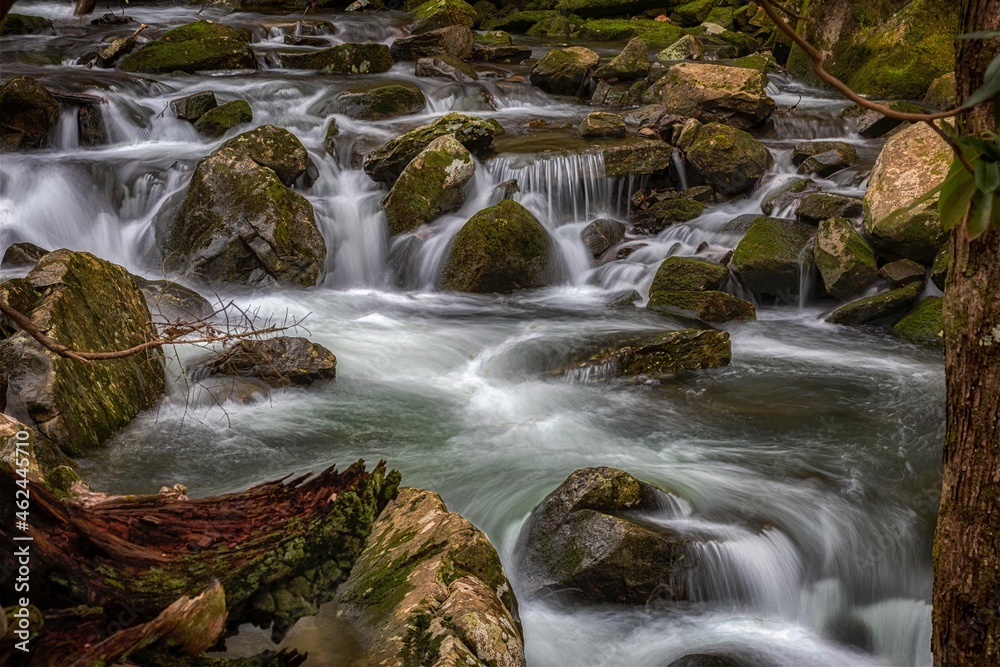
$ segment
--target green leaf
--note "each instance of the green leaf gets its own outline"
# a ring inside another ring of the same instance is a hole
[[[987,161],[980,159],[975,163],[975,180],[977,189],[984,193],[994,193],[1000,186],[1000,166],[997,162]]]
[[[964,146],[970,146],[990,161],[995,162],[1000,162],[1000,147],[995,140],[986,141],[974,136],[967,136],[959,140],[959,143],[963,145],[963,155],[968,153],[964,150]]]
[[[955,160],[952,165],[948,175],[942,184],[938,208],[943,228],[949,230],[957,225],[965,217],[970,201],[977,190],[976,182],[972,174],[967,171],[959,161]]]
[[[968,220],[968,234],[970,239],[978,238],[981,235],[989,228],[992,215],[992,209],[996,197],[991,194],[980,194],[973,203],[973,207]]]
[[[979,32],[966,33],[958,36],[957,39],[972,40],[983,40],[995,38],[1000,38],[1000,31],[977,31]]]

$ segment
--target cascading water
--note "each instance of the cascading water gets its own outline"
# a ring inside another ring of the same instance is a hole
[[[609,370],[595,366],[559,376],[539,371],[571,344],[589,336],[624,331],[651,331],[675,325],[641,309],[608,309],[607,296],[634,289],[645,295],[660,261],[673,254],[720,258],[740,240],[725,224],[740,214],[759,214],[762,200],[797,177],[789,150],[796,141],[835,138],[857,146],[863,165],[818,181],[825,190],[858,196],[880,143],[860,139],[838,115],[845,104],[775,75],[769,91],[781,106],[797,105],[794,113],[777,116],[766,139],[776,161],[763,186],[745,200],[708,206],[701,216],[652,236],[625,239],[634,250],[625,258],[595,263],[579,235],[598,216],[627,220],[629,196],[642,182],[606,178],[600,153],[574,150],[499,153],[479,161],[462,207],[405,236],[390,240],[379,204],[386,191],[359,170],[356,154],[453,109],[497,119],[515,134],[538,118],[552,127],[578,122],[589,108],[552,98],[528,84],[489,79],[459,84],[414,77],[412,63],[366,78],[361,85],[399,81],[420,87],[430,102],[422,114],[374,123],[336,116],[341,133],[328,155],[324,105],[359,80],[269,68],[250,75],[136,77],[77,65],[83,53],[59,37],[4,37],[4,77],[29,73],[54,88],[99,95],[108,144],[83,147],[71,114],[62,117],[50,149],[4,155],[0,167],[0,251],[16,241],[90,251],[147,276],[160,277],[154,230],[175,208],[197,163],[227,139],[205,140],[170,110],[170,99],[211,89],[221,102],[245,98],[254,110],[253,125],[276,124],[298,136],[315,166],[314,182],[298,189],[312,203],[329,251],[324,284],[310,290],[220,294],[263,312],[307,318],[310,337],[338,354],[338,381],[323,389],[277,391],[256,404],[197,402],[189,415],[189,390],[176,384],[162,409],[139,418],[104,451],[83,462],[84,474],[98,489],[144,493],[180,481],[198,495],[233,490],[280,474],[354,460],[387,458],[407,483],[439,491],[447,503],[486,531],[507,563],[513,563],[520,528],[531,509],[577,467],[612,465],[670,489],[661,513],[643,519],[692,538],[691,602],[642,608],[566,607],[547,600],[520,600],[529,664],[666,664],[687,653],[723,651],[765,664],[929,664],[930,539],[936,509],[943,384],[941,360],[931,352],[822,323],[804,270],[797,308],[761,305],[757,322],[732,326],[733,366],[721,371],[644,387],[594,382]],[[503,297],[444,294],[434,289],[451,241],[471,215],[504,195],[499,186],[513,178],[518,184],[517,198],[545,225],[560,255],[560,283],[550,288]],[[170,26],[205,17],[250,30],[263,63],[295,32],[299,15],[235,14],[183,4],[163,7],[129,6],[129,15],[155,26]],[[350,41],[390,42],[404,33],[402,14],[334,15],[318,11],[310,17],[334,22],[335,30],[318,33],[332,44]],[[286,640],[323,656],[324,621],[321,616]],[[75,26],[67,4],[22,2],[18,10]],[[26,53],[50,52],[62,64],[34,65],[18,61]],[[198,351],[184,350],[168,369],[175,379]],[[519,594],[519,573],[508,572]]]

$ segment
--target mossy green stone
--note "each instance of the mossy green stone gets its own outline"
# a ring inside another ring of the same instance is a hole
[[[574,36],[580,39],[596,41],[625,41],[639,36],[649,47],[666,47],[676,42],[685,32],[682,28],[665,22],[643,19],[594,19],[585,22],[577,31]]]
[[[804,254],[816,231],[815,228],[793,221],[761,217],[754,220],[734,251],[730,264],[743,286],[754,293],[789,298],[798,293],[800,272],[803,262],[808,261]]]
[[[363,91],[349,91],[339,95],[329,110],[334,113],[338,113],[362,120],[381,120],[420,112],[425,108],[427,101],[424,95],[418,88],[396,84],[392,84]]]
[[[673,256],[664,260],[658,268],[650,288],[650,293],[661,291],[692,291],[721,290],[729,280],[729,268],[721,264],[690,258]]]
[[[832,218],[821,221],[818,228],[814,251],[815,262],[828,293],[836,298],[847,299],[856,296],[875,282],[878,270],[874,251],[864,238],[856,231],[849,220],[842,218]]]
[[[923,290],[924,286],[922,282],[913,282],[890,291],[856,300],[840,307],[827,316],[826,321],[830,323],[857,326],[876,323],[886,320],[892,321],[908,310]]]
[[[393,66],[393,60],[389,46],[379,43],[345,43],[325,49],[300,53],[280,53],[282,65],[287,68],[313,70],[320,71],[327,74],[376,74],[388,71]]]
[[[694,0],[675,7],[671,10],[671,18],[678,22],[685,27],[692,27],[697,26],[706,20],[709,14],[715,7],[719,0]]]
[[[9,13],[0,24],[0,35],[4,36],[11,35],[45,34],[54,32],[53,23],[48,19],[43,17]]]
[[[251,122],[253,118],[253,113],[248,103],[243,100],[235,100],[214,108],[202,115],[194,124],[195,129],[202,135],[214,139],[220,137],[238,125]]]
[[[951,257],[948,245],[943,245],[934,258],[931,273],[931,277],[932,281],[938,289],[944,291],[946,284],[947,275],[951,262]]]
[[[491,30],[475,34],[474,39],[475,43],[484,45],[495,46],[508,46],[512,44],[512,39],[510,33],[500,30]]]
[[[672,198],[657,203],[635,215],[635,229],[644,233],[658,233],[668,226],[677,223],[691,220],[702,214],[704,207],[702,203],[696,200],[684,197]]]
[[[512,200],[505,200],[496,205],[478,212],[464,225],[453,242],[442,270],[441,288],[450,291],[482,293],[508,293],[518,289],[540,287],[544,285],[555,256],[548,233],[527,209]]]
[[[898,321],[893,327],[893,333],[902,339],[910,342],[930,345],[940,347],[944,346],[943,333],[943,301],[941,297],[931,296],[922,300],[916,308]]]
[[[663,8],[666,3],[662,0],[555,0],[554,9],[567,14],[574,14],[588,18],[595,18],[636,15],[648,10]],[[550,0],[545,0],[537,5],[547,5],[552,4]]]
[[[863,213],[863,200],[832,193],[817,192],[808,195],[803,198],[795,214],[800,221],[807,224],[818,225],[821,221],[832,218],[859,218]]]
[[[189,73],[212,70],[256,69],[256,59],[248,43],[232,28],[206,20],[202,20],[170,30],[138,51],[121,60],[119,66],[122,71],[142,73],[168,73],[178,71]]]
[[[296,136],[283,128],[271,125],[264,125],[239,135],[225,142],[221,148],[233,148],[248,156],[259,165],[273,169],[284,184],[289,185],[309,167],[309,157],[307,151]]]
[[[691,318],[714,324],[737,320],[756,320],[756,312],[753,304],[727,293],[714,290],[707,291],[661,291],[651,292],[647,306],[649,310],[667,315]]]
[[[496,30],[505,31],[517,34],[523,34],[540,22],[549,19],[562,16],[558,12],[550,10],[539,10],[535,11],[523,11],[517,12],[496,18],[489,22],[486,27],[492,30]]]
[[[534,37],[566,38],[570,36],[575,28],[574,24],[566,17],[560,15],[556,15],[540,20],[527,30],[526,35]]]
[[[700,128],[686,154],[691,170],[724,196],[729,197],[745,194],[752,190],[773,163],[773,158],[767,147],[746,132],[720,123],[709,123]]]
[[[414,34],[418,34],[453,25],[461,25],[471,28],[477,24],[477,14],[475,9],[463,0],[431,0],[418,6],[414,11],[416,18],[411,29]]]

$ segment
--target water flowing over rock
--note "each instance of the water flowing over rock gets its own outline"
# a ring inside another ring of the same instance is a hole
[[[315,223],[312,205],[302,196],[287,188],[272,164],[287,176],[284,150],[291,145],[304,152],[298,140],[285,131],[274,131],[275,140],[261,134],[231,146],[225,145],[199,163],[180,209],[171,223],[157,225],[157,236],[167,270],[183,271],[205,280],[258,285],[278,284],[308,286],[316,284],[325,271],[326,245]]]
[[[422,91],[414,87],[393,84],[356,92],[350,91],[339,94],[328,108],[327,112],[345,115],[362,120],[379,120],[417,113],[426,107],[426,99]]]
[[[600,467],[577,470],[533,510],[521,539],[521,569],[528,589],[534,595],[561,593],[595,603],[626,603],[643,604],[652,599],[681,600],[686,599],[685,576],[689,563],[685,548],[686,540],[642,523],[637,514],[658,510],[657,489],[621,470]]]
[[[551,239],[545,229],[526,208],[512,200],[504,200],[495,206],[479,211],[461,228],[450,249],[442,271],[441,288],[452,291],[482,293],[507,293],[519,289],[540,287],[547,283],[555,257]]]
[[[415,664],[447,664],[492,665],[496,667],[520,667],[524,666],[523,640],[516,600],[498,555],[487,537],[461,516],[448,511],[438,494],[406,487],[378,518],[348,581],[340,588],[339,599],[357,612],[359,622],[367,631],[372,664],[400,666]]]
[[[442,28],[398,39],[391,45],[390,50],[393,59],[397,61],[410,61],[431,56],[448,55],[461,59],[469,59],[472,55],[474,39],[472,31],[467,27],[459,25],[452,25]]]
[[[799,167],[799,171],[805,174],[817,174],[821,177],[826,177],[858,162],[859,158],[855,149],[852,145],[845,142],[818,141],[798,144],[794,148],[792,158],[793,163]]]
[[[48,18],[12,13],[8,13],[0,24],[0,35],[4,36],[11,35],[24,35],[47,34],[54,33],[53,23]]]
[[[217,100],[214,92],[208,91],[204,91],[170,101],[170,105],[174,112],[177,118],[194,122],[201,118],[204,114],[218,106]]]
[[[96,449],[143,410],[152,407],[164,390],[162,353],[154,348],[130,357],[87,364],[50,353],[26,333],[17,332],[0,342],[0,364],[7,374],[7,412],[34,425],[43,436],[58,445],[67,454],[78,457]],[[107,352],[128,349],[149,340],[151,329],[149,308],[130,274],[121,267],[86,253],[61,250],[46,254],[20,284],[22,303],[13,303],[46,335],[79,351]]]
[[[248,43],[234,29],[206,20],[202,20],[170,30],[138,51],[122,59],[118,67],[125,72],[150,73],[169,73],[179,71],[193,73],[202,71],[256,69],[256,59]]]
[[[877,276],[877,265],[874,252],[870,246],[854,228],[849,220],[842,218],[830,218],[820,222],[815,241],[814,258],[828,294],[841,299],[853,298],[873,284]]]
[[[0,150],[5,151],[39,148],[45,145],[49,134],[58,120],[59,104],[40,83],[27,76],[12,78],[0,90]]]
[[[327,349],[302,337],[280,336],[261,340],[239,340],[214,358],[198,365],[191,371],[200,374],[258,378],[272,387],[301,386],[336,379],[336,357]]]
[[[758,125],[768,118],[774,110],[776,103],[765,93],[766,77],[761,73],[751,69],[710,64],[680,63],[669,68],[664,76],[657,80],[644,95],[644,102],[648,104],[662,104],[672,113],[682,116],[696,118],[704,122],[724,122],[740,129],[747,129]]]
[[[382,73],[392,68],[393,60],[389,47],[379,43],[345,43],[322,50],[299,53],[280,53],[282,65],[287,68],[296,69],[316,70],[328,74],[354,74],[358,75]]]
[[[450,79],[461,82],[478,80],[478,74],[472,66],[452,56],[445,55],[421,58],[416,62],[415,75],[419,77],[434,77]]]
[[[540,59],[532,69],[530,76],[532,84],[551,94],[573,96],[584,92],[592,71],[599,62],[599,56],[589,49],[582,47],[568,47],[568,48],[552,50]]]
[[[918,123],[910,126],[887,140],[873,168],[865,196],[865,227],[879,251],[891,257],[905,257],[929,265],[946,238],[937,210],[938,196],[934,195],[919,204],[915,202],[936,187],[944,180],[952,160],[952,151],[940,136],[924,123]]]
[[[411,231],[429,222],[439,215],[459,208],[464,201],[463,187],[472,177],[475,171],[475,164],[470,152],[452,135],[444,135],[431,142],[405,169],[390,191],[383,203],[391,236]]]
[[[768,149],[746,132],[718,123],[711,123],[697,128],[685,153],[693,172],[724,196],[731,197],[749,193],[773,163],[773,157]]]
[[[785,300],[799,294],[802,265],[810,259],[805,256],[816,230],[807,225],[792,221],[761,217],[752,221],[746,233],[735,249],[730,265],[742,285],[755,294],[775,296]]]

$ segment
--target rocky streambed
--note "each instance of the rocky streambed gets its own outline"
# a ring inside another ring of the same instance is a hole
[[[257,600],[259,614],[277,619],[270,633],[245,624],[219,657],[251,656],[280,645],[310,653],[307,664],[434,664],[436,660],[510,664],[929,664],[930,543],[936,511],[943,404],[939,298],[949,259],[932,205],[896,213],[941,181],[948,151],[931,131],[861,111],[787,73],[796,57],[752,5],[692,2],[669,9],[584,2],[537,10],[439,0],[406,11],[378,11],[378,2],[322,8],[142,4],[80,21],[64,3],[20,3],[4,25],[0,103],[0,243],[5,254],[0,296],[58,340],[87,349],[121,349],[184,318],[216,321],[225,303],[266,323],[303,323],[279,337],[157,352],[88,371],[43,351],[9,320],[0,320],[5,413],[35,429],[41,468],[64,493],[78,474],[96,490],[124,494],[152,493],[181,481],[193,497],[213,496],[337,462],[386,459],[409,487],[363,524],[372,532],[348,579],[340,570],[323,596],[289,586]],[[948,104],[945,77],[919,105]]]

